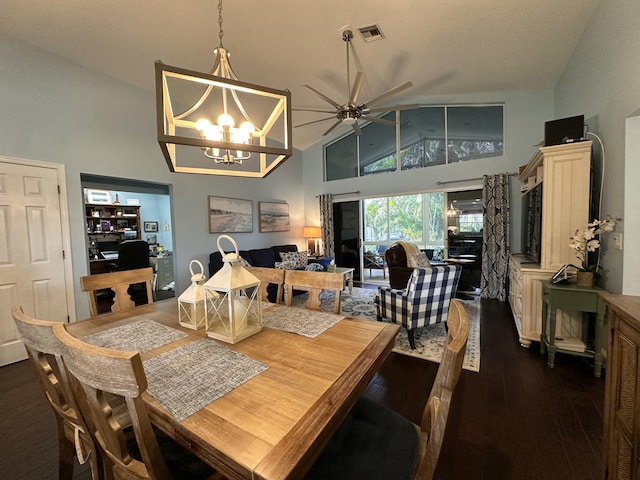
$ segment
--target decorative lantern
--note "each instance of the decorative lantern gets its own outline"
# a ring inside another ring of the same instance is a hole
[[[206,319],[204,296],[204,283],[206,279],[202,263],[197,260],[192,260],[189,265],[192,283],[182,294],[178,299],[179,321],[180,325],[197,331],[205,325]],[[194,263],[200,267],[200,273],[194,273],[193,266]]]
[[[260,280],[241,266],[237,243],[233,238],[227,235],[221,235],[216,242],[223,259],[223,267],[204,284],[204,292],[206,319],[206,331],[208,336],[232,344],[236,343],[262,330],[262,318],[260,294]],[[226,254],[219,243],[223,238],[228,239],[235,248],[235,252]]]

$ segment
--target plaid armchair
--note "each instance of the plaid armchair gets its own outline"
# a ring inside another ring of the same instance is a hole
[[[401,290],[388,287],[379,287],[375,301],[377,321],[385,319],[394,323],[398,323],[407,329],[408,337],[411,348],[415,350],[414,329],[440,322],[446,322],[451,299],[455,296],[462,268],[457,265],[447,265],[428,268],[417,268],[413,270],[406,288]]]

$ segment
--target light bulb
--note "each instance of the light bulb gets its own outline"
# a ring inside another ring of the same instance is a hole
[[[208,119],[204,118],[200,118],[196,123],[196,129],[203,133],[211,127],[211,123]]]
[[[251,122],[247,121],[245,121],[240,125],[240,129],[244,132],[245,132],[252,137],[255,131],[255,128]]]
[[[248,139],[250,138],[246,133],[239,129],[234,129],[231,136],[231,141],[234,143],[240,143],[244,144],[248,143]]]
[[[219,125],[224,128],[225,127],[232,128],[234,125],[234,121],[232,117],[228,114],[224,113],[219,116],[217,121],[218,125]]]

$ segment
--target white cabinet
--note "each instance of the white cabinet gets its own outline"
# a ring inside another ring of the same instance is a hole
[[[532,341],[540,341],[542,306],[542,288],[541,281],[546,281],[565,264],[578,262],[573,251],[569,246],[570,238],[576,230],[584,228],[589,220],[589,203],[591,188],[591,141],[547,147],[541,147],[521,174],[520,179],[528,189],[542,182],[542,224],[540,264],[530,264],[523,255],[514,254],[510,255],[510,285],[509,300],[517,327],[521,345],[528,347]]]
[[[542,281],[548,281],[556,270],[541,269],[538,265],[529,264],[523,255],[511,255],[509,264],[510,276],[510,284],[509,299],[518,333],[520,344],[525,347],[529,347],[532,341],[539,341],[542,327],[541,317],[542,313]]]

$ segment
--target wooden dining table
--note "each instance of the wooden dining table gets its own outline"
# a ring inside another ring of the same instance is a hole
[[[268,327],[236,344],[224,344],[229,348],[267,365],[267,369],[181,421],[175,418],[147,391],[143,396],[152,423],[228,478],[273,480],[303,478],[332,435],[393,348],[399,326],[358,318],[346,317],[316,337],[312,338]],[[178,326],[177,299],[169,299],[123,312],[118,312],[68,324],[70,334],[81,337],[140,320],[148,319],[187,333],[186,337],[141,354],[143,362],[184,345],[207,337],[204,329],[195,331]],[[296,308],[274,305],[267,308]]]

